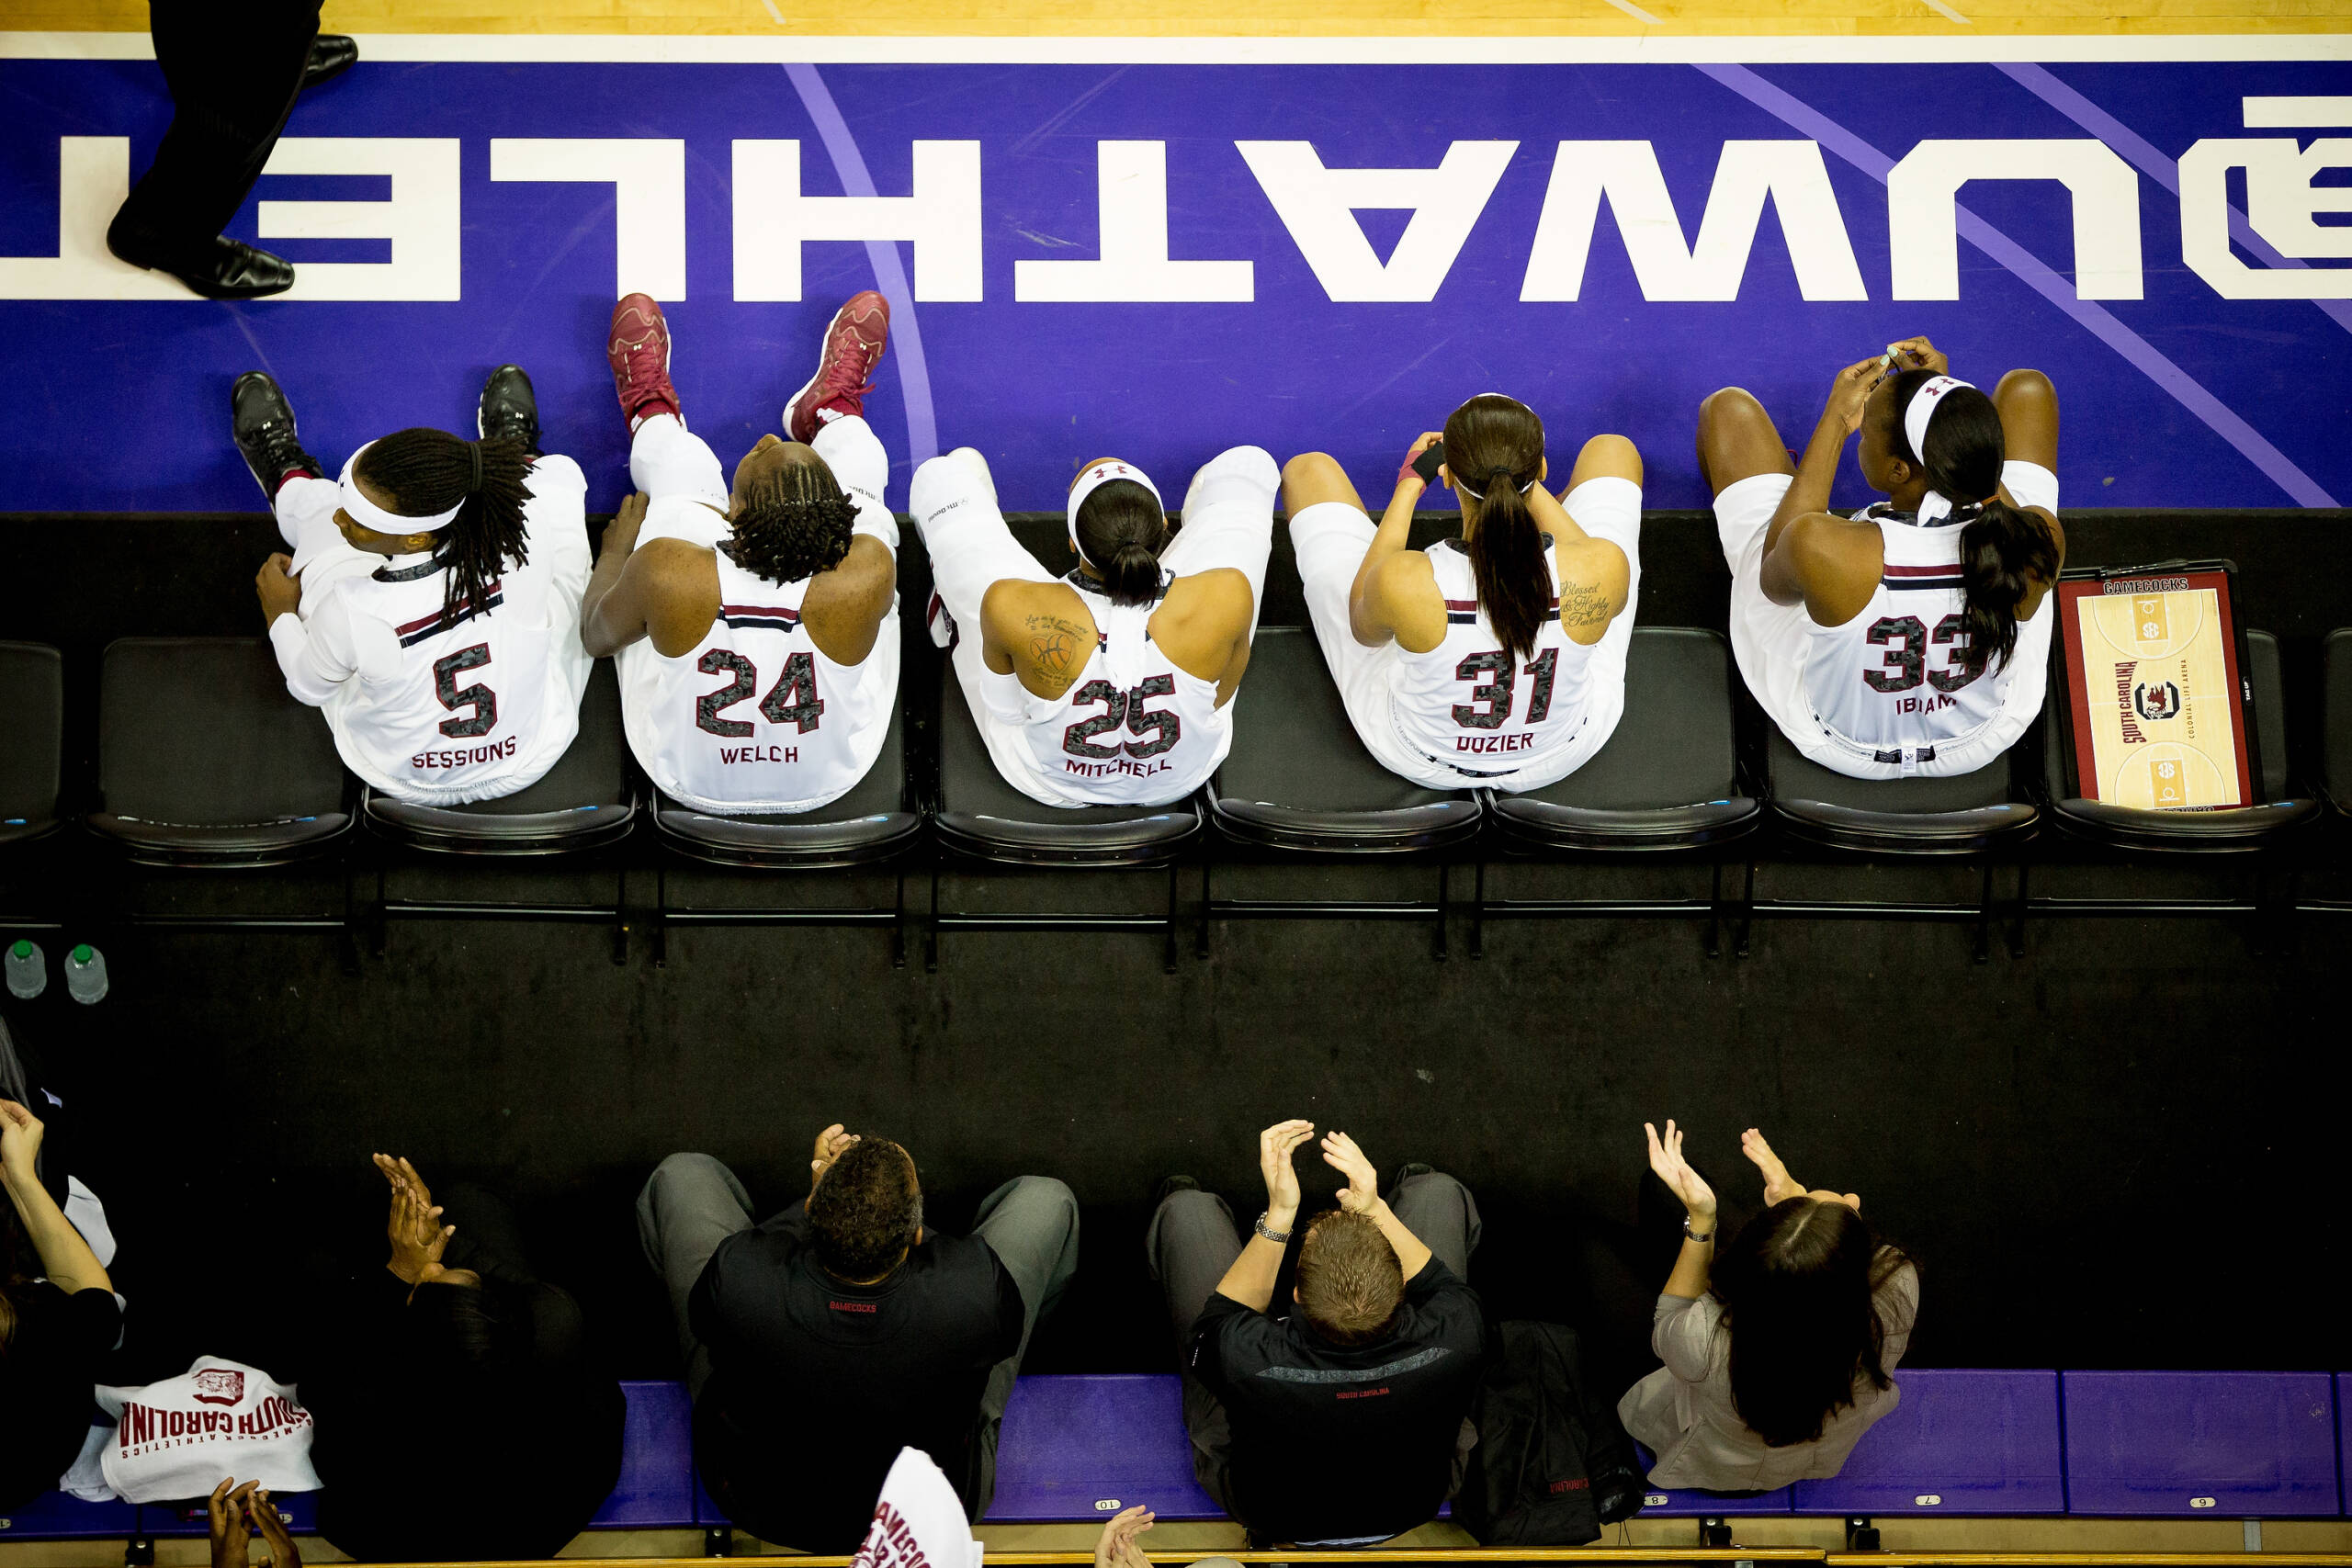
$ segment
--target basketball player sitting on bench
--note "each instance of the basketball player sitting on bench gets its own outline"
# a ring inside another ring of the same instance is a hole
[[[909,503],[934,570],[933,638],[948,648],[974,721],[1000,773],[1021,792],[1049,807],[1162,806],[1185,798],[1215,772],[1232,746],[1232,704],[1249,659],[1268,559],[1278,473],[1269,452],[1243,446],[1220,454],[1196,472],[1185,498],[1181,533],[1171,534],[1157,487],[1135,466],[1107,457],[1086,466],[1070,486],[1065,511],[1076,569],[1057,580],[1007,529],[985,458],[967,446],[926,462],[914,475]]]
[[[716,814],[799,813],[827,805],[860,783],[881,752],[895,707],[899,661],[895,579],[896,520],[881,501],[888,458],[861,410],[886,342],[888,310],[879,294],[857,294],[831,320],[815,375],[784,410],[789,442],[765,434],[737,466],[730,487],[708,445],[687,431],[668,370],[671,341],[660,306],[641,293],[624,297],[614,312],[607,351],[623,412],[632,426],[630,474],[638,488],[609,527],[582,605],[582,637],[592,654],[617,653],[627,736],[640,765],[660,790],[689,808]]]
[[[1372,1164],[1347,1134],[1332,1132],[1320,1140],[1322,1158],[1348,1179],[1336,1210],[1316,1217],[1300,1246],[1292,1312],[1278,1317],[1269,1309],[1301,1199],[1293,1155],[1316,1131],[1307,1121],[1288,1121],[1264,1130],[1258,1144],[1268,1203],[1245,1247],[1227,1205],[1186,1177],[1170,1177],[1147,1236],[1147,1260],[1164,1290],[1185,1371],[1182,1398],[1201,1485],[1249,1529],[1253,1544],[1363,1545],[1424,1524],[1461,1483],[1465,1417],[1480,1377],[1486,1337],[1481,1304],[1463,1279],[1481,1229],[1476,1205],[1464,1186],[1424,1165],[1405,1166],[1384,1201]]]
[[[510,795],[538,781],[570,748],[592,661],[579,643],[577,605],[589,571],[582,473],[571,458],[538,452],[539,422],[528,377],[511,364],[492,372],[480,399],[476,442],[429,427],[402,430],[361,446],[334,481],[300,443],[292,408],[277,383],[261,370],[241,376],[232,391],[232,434],[294,554],[270,555],[255,580],[266,626],[290,694],[324,713],[345,765],[373,788],[416,806],[448,806]]]
[[[1755,397],[1735,387],[1713,393],[1701,406],[1698,446],[1733,583],[1729,628],[1739,668],[1758,702],[1798,751],[1815,763],[1860,779],[1964,775],[1990,765],[2015,743],[2043,705],[2052,615],[2041,612],[2064,562],[2064,537],[2055,515],[2058,405],[2049,379],[2037,370],[2011,370],[1991,395],[1949,375],[1946,357],[1921,336],[1839,371],[1801,463],[1792,469],[1781,435]],[[1828,510],[1829,494],[1848,438],[1859,430],[1861,475],[1889,500],[1843,516]]]

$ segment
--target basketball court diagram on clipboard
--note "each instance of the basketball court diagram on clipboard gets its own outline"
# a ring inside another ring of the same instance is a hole
[[[2228,570],[2201,568],[2125,577],[2064,581],[2059,586],[2062,638],[2065,647],[2075,767],[2083,795],[2114,806],[2144,810],[2203,810],[2242,807],[2256,800]]]

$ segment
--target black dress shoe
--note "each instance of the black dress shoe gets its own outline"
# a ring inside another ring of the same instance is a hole
[[[108,230],[107,243],[110,253],[130,265],[175,276],[198,295],[216,299],[247,299],[280,294],[290,288],[296,279],[293,265],[274,254],[225,236],[217,236],[191,246],[166,245],[127,227],[119,219]]]
[[[324,478],[323,467],[301,446],[291,405],[273,378],[259,370],[244,373],[233,383],[232,397],[232,433],[236,445],[266,498],[272,502],[288,475],[300,469]]]
[[[510,364],[499,367],[488,378],[481,398],[478,413],[478,433],[482,439],[511,438],[520,440],[533,457],[540,455],[540,427],[534,390],[528,376],[517,366]]]
[[[356,40],[349,36],[321,33],[314,38],[306,63],[302,83],[302,91],[313,88],[347,70],[359,57]]]

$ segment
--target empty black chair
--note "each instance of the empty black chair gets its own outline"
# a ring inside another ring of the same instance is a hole
[[[2333,631],[2324,644],[2323,694],[2322,790],[2338,813],[2352,816],[2352,626]]]
[[[1487,899],[1487,862],[1479,864],[1472,952],[1480,950],[1480,926],[1487,916],[1708,914],[1710,953],[1713,952],[1721,906],[1722,850],[1750,834],[1763,820],[1760,804],[1740,791],[1735,731],[1735,673],[1727,640],[1716,631],[1694,627],[1638,627],[1629,644],[1623,715],[1608,743],[1574,773],[1543,789],[1521,793],[1481,792],[1494,840],[1516,855],[1600,859],[1702,854],[1713,861],[1707,900]]]
[[[826,807],[797,814],[719,815],[699,811],[654,792],[650,816],[665,849],[706,864],[767,872],[794,872],[863,866],[897,857],[919,843],[922,819],[908,781],[902,702],[893,711],[884,745],[864,780]],[[655,963],[665,963],[668,925],[892,924],[895,961],[903,962],[904,871],[897,875],[898,895],[891,908],[673,908],[669,899],[667,860],[657,863]]]
[[[0,640],[0,734],[7,738],[0,749],[0,852],[51,834],[59,825],[64,705],[62,654],[54,648],[32,643]]]
[[[1748,863],[1745,902],[1749,915],[1811,917],[1846,916],[1974,920],[1977,962],[1986,961],[1996,912],[1996,866],[2017,856],[2038,830],[2039,816],[2027,782],[2017,777],[2015,750],[1973,773],[1950,777],[1871,780],[1850,777],[1805,759],[1769,717],[1764,722],[1767,787],[1772,814],[1785,840],[1847,856],[1875,860],[1962,860],[1981,866],[1978,897],[1971,903],[1754,897],[1755,861]],[[2021,952],[2024,890],[2020,873],[2017,923],[2008,941],[2012,953]]]
[[[99,808],[84,818],[89,830],[123,848],[138,864],[195,868],[247,868],[283,864],[334,847],[353,825],[345,805],[346,779],[324,718],[288,694],[270,645],[263,638],[137,637],[116,640],[102,657],[99,720]]]
[[[577,736],[562,757],[538,781],[512,795],[458,806],[419,806],[369,789],[363,791],[361,810],[371,834],[389,843],[438,854],[486,857],[540,857],[573,854],[609,847],[628,837],[639,811],[628,761],[616,677],[609,659],[596,660],[582,701]],[[385,916],[608,921],[614,926],[616,963],[626,958],[625,869],[616,871],[616,892],[610,905],[389,898],[384,892],[384,865],[378,862],[379,952]]]
[[[1358,738],[1310,628],[1300,626],[1261,626],[1238,697],[1232,749],[1205,791],[1212,818],[1227,840],[1266,851],[1329,856],[1374,857],[1422,853],[1438,859],[1438,887],[1433,901],[1214,898],[1204,864],[1203,942],[1209,917],[1320,917],[1434,919],[1436,952],[1442,957],[1447,904],[1445,851],[1467,843],[1480,828],[1481,807],[1466,787],[1461,794],[1428,790],[1388,771],[1367,751]]]
[[[2256,852],[2275,846],[2284,835],[2313,819],[2322,808],[2318,798],[2292,788],[2279,649],[2270,633],[2249,629],[2245,636],[2264,803],[2242,808],[2203,811],[2147,811],[2079,797],[2059,797],[2066,777],[2064,738],[2057,724],[2047,724],[2046,761],[2051,818],[2067,834],[2110,848],[2142,852],[2202,854]],[[2344,742],[2337,740],[2331,718],[2329,761]],[[2331,637],[2330,656],[2339,658],[2333,644],[2346,634]]]
[[[1012,865],[1106,869],[1166,867],[1169,874],[1164,917],[1116,914],[944,911],[940,908],[941,865],[934,860],[926,934],[927,967],[936,968],[938,932],[943,928],[1012,930],[1156,930],[1163,932],[1168,967],[1174,967],[1178,860],[1202,829],[1201,811],[1193,798],[1164,807],[1057,807],[1039,803],[1011,785],[995,766],[952,669],[943,671],[937,792],[932,820],[941,848],[975,860]]]

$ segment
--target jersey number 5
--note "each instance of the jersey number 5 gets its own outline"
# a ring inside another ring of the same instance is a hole
[[[703,655],[696,667],[706,674],[731,673],[731,683],[696,698],[696,728],[717,736],[733,738],[749,737],[754,728],[750,722],[719,717],[723,710],[751,697],[757,686],[758,672],[752,660],[729,649],[711,649]],[[782,676],[759,705],[759,712],[775,725],[797,724],[797,733],[806,734],[818,728],[825,703],[819,697],[812,655],[805,652],[789,654]]]
[[[1962,615],[1954,612],[1939,619],[1931,635],[1919,618],[1913,616],[1883,616],[1871,626],[1866,635],[1869,643],[1886,646],[1881,667],[1863,670],[1864,682],[1876,693],[1892,694],[1912,690],[1925,682],[1941,693],[1953,693],[1978,680],[1984,670],[1970,671],[1956,655],[1965,651],[1967,640]],[[1929,643],[1940,648],[1957,646],[1947,658],[1945,669],[1931,671],[1925,669]]]
[[[1073,705],[1104,705],[1104,713],[1067,726],[1062,748],[1069,755],[1093,760],[1108,760],[1124,754],[1142,760],[1170,750],[1182,738],[1181,718],[1174,711],[1148,709],[1147,703],[1149,698],[1172,695],[1176,688],[1171,674],[1164,673],[1147,678],[1131,692],[1121,692],[1105,680],[1097,679],[1081,687],[1072,699]],[[1135,736],[1153,735],[1150,740],[1094,745],[1091,737],[1118,729],[1123,723]]]
[[[459,688],[455,682],[461,671],[486,666],[492,661],[487,644],[478,644],[437,660],[433,666],[435,694],[442,705],[453,711],[469,705],[476,710],[468,717],[445,719],[438,724],[439,732],[450,738],[468,738],[484,735],[497,724],[497,697],[491,688],[478,682]]]

